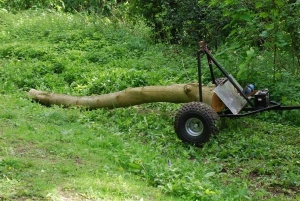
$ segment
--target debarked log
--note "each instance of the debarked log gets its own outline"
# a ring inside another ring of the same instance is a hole
[[[128,88],[122,91],[107,94],[87,96],[75,96],[63,94],[59,94],[32,89],[28,92],[28,96],[34,100],[46,105],[53,105],[51,104],[66,106],[83,106],[87,107],[91,109],[104,108],[110,108],[125,107],[147,103],[156,102],[184,103],[188,102],[199,101],[199,92],[198,83],[192,83],[190,84],[177,84],[166,86],[148,86],[132,88]],[[211,106],[216,112],[220,112],[225,107],[223,103],[214,92],[213,89],[216,87],[213,85],[211,86],[202,86],[203,98],[203,102]]]

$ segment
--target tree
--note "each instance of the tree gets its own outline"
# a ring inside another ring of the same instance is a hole
[[[295,69],[293,65],[281,66],[288,63],[285,61],[280,63],[280,55],[283,55],[287,53],[298,59],[298,72],[300,68],[300,58],[299,54],[300,50],[299,42],[300,34],[300,25],[299,27],[300,19],[300,0],[268,0],[264,1],[256,0],[250,1],[244,0],[240,1],[232,0],[227,0],[226,2],[218,0],[212,0],[212,5],[218,5],[222,8],[223,16],[230,19],[230,23],[226,26],[231,28],[231,32],[227,40],[230,41],[241,49],[247,51],[251,48],[255,48],[261,51],[272,52],[274,60],[273,61],[274,68],[273,66],[274,73],[281,72],[283,68],[291,70]]]
[[[131,16],[137,15],[145,18],[149,26],[153,27],[154,35],[156,41],[166,41],[173,44],[182,43],[186,45],[190,45],[201,39],[215,44],[226,37],[226,29],[224,32],[223,28],[226,24],[227,19],[221,16],[222,13],[219,7],[214,5],[209,5],[209,1],[205,0],[189,0],[185,1],[175,0],[152,0],[148,1],[138,0],[129,1],[129,12]]]

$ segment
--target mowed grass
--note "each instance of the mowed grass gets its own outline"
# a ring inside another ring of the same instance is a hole
[[[237,200],[299,200],[300,172],[299,127],[290,123],[268,121],[263,115],[237,119],[222,119],[221,132],[201,148],[186,145],[177,139],[173,129],[173,119],[181,104],[159,103],[147,104],[125,108],[89,110],[82,108],[64,108],[57,106],[47,107],[31,101],[26,94],[29,88],[33,88],[77,95],[87,95],[113,92],[129,87],[191,82],[195,79],[195,56],[177,46],[157,45],[152,44],[149,30],[142,23],[138,26],[120,23],[118,20],[80,14],[74,15],[41,11],[13,14],[1,12],[0,57],[0,200]]]
[[[92,112],[81,111],[77,109],[47,108],[31,102],[27,98],[10,95],[3,95],[1,98],[1,159],[0,164],[1,178],[0,183],[1,195],[1,199],[6,200],[23,199],[27,198],[37,200],[41,199],[58,200],[68,199],[73,200],[94,199],[98,198],[110,200],[122,200],[127,199],[134,200],[138,200],[142,198],[153,200],[160,199],[162,193],[157,189],[146,184],[135,175],[129,172],[124,170],[116,160],[115,155],[126,147],[127,142],[118,136],[126,134],[119,131],[114,120],[110,121],[104,117],[108,114],[101,115],[102,112],[95,114]],[[90,113],[94,115],[99,115],[99,120],[104,120],[96,123],[88,117]],[[135,144],[131,139],[131,143]]]

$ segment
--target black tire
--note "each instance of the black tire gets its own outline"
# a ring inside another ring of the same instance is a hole
[[[174,125],[175,131],[179,139],[180,139],[184,142],[197,146],[199,146],[208,141],[211,135],[217,133],[220,121],[218,114],[208,105],[204,103],[200,102],[189,102],[191,103],[184,104],[178,112],[175,117],[175,121]]]

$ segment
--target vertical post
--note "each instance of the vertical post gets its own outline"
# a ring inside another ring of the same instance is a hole
[[[212,61],[207,54],[207,58],[210,71],[212,82],[214,84],[216,84],[215,78],[213,70]]]
[[[199,92],[199,101],[202,102],[203,102],[202,89],[202,80],[201,65],[201,61],[202,45],[202,41],[200,41],[199,44],[199,49],[197,53],[198,69],[198,76]]]

